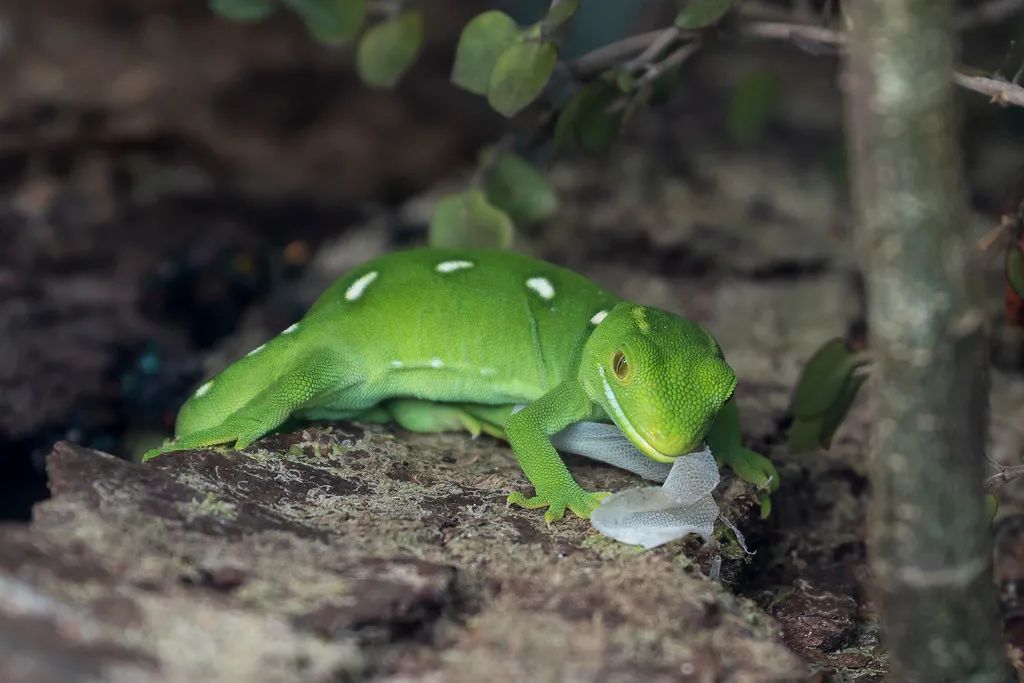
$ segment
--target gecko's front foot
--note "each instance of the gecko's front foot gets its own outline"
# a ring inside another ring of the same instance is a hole
[[[544,516],[545,522],[549,524],[560,519],[564,516],[566,509],[570,510],[580,518],[589,519],[591,514],[597,507],[603,499],[611,494],[607,492],[589,492],[577,486],[576,490],[555,492],[548,495],[542,493],[528,498],[522,493],[517,491],[510,494],[507,499],[507,505],[516,505],[526,509],[536,509],[547,507]]]

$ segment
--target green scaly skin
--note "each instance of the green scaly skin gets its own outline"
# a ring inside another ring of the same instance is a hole
[[[570,424],[584,420],[610,420],[647,456],[666,463],[699,447],[735,386],[736,378],[712,336],[701,326],[668,312],[621,301],[574,272],[509,251],[422,248],[390,254],[358,267],[334,283],[299,321],[204,383],[178,412],[175,440],[145,455],[144,461],[165,452],[228,444],[240,450],[290,418],[388,420],[417,431],[463,429],[506,437],[536,494],[530,498],[514,491],[507,501],[528,508],[546,508],[546,521],[562,518],[566,509],[587,518],[606,494],[587,492],[572,478],[549,438]]]

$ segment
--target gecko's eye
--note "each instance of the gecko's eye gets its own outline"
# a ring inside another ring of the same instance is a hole
[[[612,362],[613,370],[616,376],[621,380],[625,380],[629,371],[629,365],[627,360],[622,351],[617,351],[613,357]]]

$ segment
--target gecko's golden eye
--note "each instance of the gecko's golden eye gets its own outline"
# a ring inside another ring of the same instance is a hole
[[[622,351],[617,351],[613,357],[612,364],[615,375],[621,380],[625,380],[629,371],[629,365],[627,360]]]

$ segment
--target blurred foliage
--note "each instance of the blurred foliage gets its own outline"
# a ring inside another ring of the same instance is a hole
[[[508,117],[512,117],[528,106],[540,95],[554,70],[557,59],[557,48],[553,42],[542,40],[515,42],[508,47],[499,55],[490,78],[487,96],[489,104],[498,112]]]
[[[836,338],[829,341],[813,354],[802,372],[792,396],[790,408],[794,419],[789,432],[790,452],[795,454],[809,451],[819,447],[826,448],[830,445],[833,436],[847,414],[859,390],[868,377],[861,369],[869,362],[864,355],[853,353],[843,339]]]
[[[718,22],[728,13],[734,4],[736,0],[691,0],[678,14],[675,21],[677,27],[684,30],[693,30],[705,28]]]
[[[519,28],[515,21],[507,15],[499,11],[490,11],[479,15],[469,22],[463,30],[457,48],[451,79],[454,84],[476,94],[485,96],[489,91],[492,73],[499,58],[503,52],[520,38]]]
[[[403,74],[412,64],[420,48],[423,38],[423,23],[421,14],[416,11],[408,11],[378,24],[367,30],[360,40],[357,55],[357,70],[363,81],[369,85],[387,88],[394,86]]]
[[[272,14],[275,8],[275,0],[210,0],[209,5],[213,11],[232,20],[245,22],[262,20]]]
[[[474,188],[464,192],[447,196],[439,201],[429,228],[428,242],[431,246],[451,248],[506,248],[511,245],[514,233],[514,227],[508,214],[490,203],[482,190]]]
[[[358,33],[364,22],[366,10],[365,0],[282,0],[283,3],[301,17],[310,33],[316,40],[333,45],[341,45],[353,39]]]
[[[500,157],[486,175],[485,188],[487,197],[494,205],[502,210],[517,224],[530,224],[546,219],[554,214],[558,206],[558,200],[545,175],[520,156],[507,152]]]
[[[756,71],[742,77],[732,90],[729,102],[727,124],[730,135],[736,141],[742,144],[749,144],[757,141],[764,136],[773,117],[777,111],[780,99],[779,80],[768,71]]]

